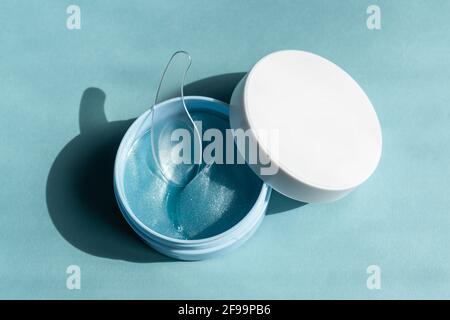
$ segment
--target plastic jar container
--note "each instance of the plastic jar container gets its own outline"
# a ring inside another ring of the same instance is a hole
[[[124,136],[119,147],[116,157],[114,171],[114,190],[119,207],[125,219],[139,236],[154,249],[167,256],[183,260],[200,260],[218,255],[237,247],[246,241],[257,229],[264,217],[270,197],[271,189],[266,183],[261,183],[261,190],[252,208],[239,222],[227,230],[211,237],[201,239],[189,240],[176,239],[159,233],[145,225],[136,215],[130,207],[126,196],[124,180],[125,168],[128,155],[135,141],[135,137],[141,135],[150,128],[150,117],[146,116],[152,111],[148,110],[134,121]],[[185,97],[185,102],[189,111],[213,112],[218,113],[228,118],[228,105],[212,98],[197,96]],[[155,108],[166,107],[170,108],[170,104],[176,103],[181,98],[176,98],[159,103]]]

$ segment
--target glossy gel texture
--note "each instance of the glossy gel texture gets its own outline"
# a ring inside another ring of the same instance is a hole
[[[186,186],[180,187],[169,183],[160,176],[147,146],[151,138],[148,131],[135,142],[128,156],[125,170],[124,181],[128,203],[138,219],[152,230],[169,237],[180,239],[200,239],[214,236],[228,230],[246,216],[252,207],[260,193],[262,182],[246,164],[213,164],[202,168],[195,178],[190,181]],[[203,132],[210,128],[218,128],[223,134],[229,126],[227,119],[215,113],[196,112],[192,114],[194,120],[202,120]],[[210,142],[203,142],[205,148]]]

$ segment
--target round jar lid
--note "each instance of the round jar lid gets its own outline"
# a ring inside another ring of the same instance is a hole
[[[293,50],[274,52],[261,59],[235,88],[230,105],[230,120],[232,129],[243,129],[249,132],[249,140],[257,145],[260,154],[270,160],[270,164],[278,170],[267,170],[268,164],[250,163],[245,150],[237,143],[238,148],[254,171],[266,182],[279,192],[294,199],[306,202],[315,202],[330,201],[340,198],[365,181],[374,171],[380,159],[382,148],[381,128],[373,107],[367,96],[354,79],[338,66],[326,59],[308,52]]]

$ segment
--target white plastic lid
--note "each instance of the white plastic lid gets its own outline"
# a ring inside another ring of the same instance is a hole
[[[373,107],[367,96],[354,79],[338,66],[326,59],[308,52],[293,50],[272,53],[260,60],[234,90],[230,105],[230,122],[233,129],[251,129],[251,138],[278,169],[277,174],[261,174],[262,165],[250,164],[253,170],[266,182],[279,192],[294,199],[306,202],[332,201],[342,197],[367,179],[375,170],[380,159],[382,148],[381,128]],[[274,135],[278,136],[275,144]]]

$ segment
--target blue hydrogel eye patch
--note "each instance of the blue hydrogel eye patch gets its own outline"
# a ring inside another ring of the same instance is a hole
[[[149,228],[163,235],[179,239],[200,239],[214,236],[229,229],[245,217],[253,206],[261,190],[262,182],[246,164],[213,164],[209,166],[203,166],[195,178],[182,188],[165,181],[158,172],[149,148],[151,142],[150,131],[148,131],[136,141],[129,153],[125,167],[124,182],[125,192],[128,203],[136,217]],[[228,120],[221,115],[211,112],[195,112],[191,114],[195,121],[201,120],[203,132],[210,128],[219,129],[223,134],[225,146],[225,130],[229,128]],[[203,147],[207,146],[209,142],[205,142]]]

